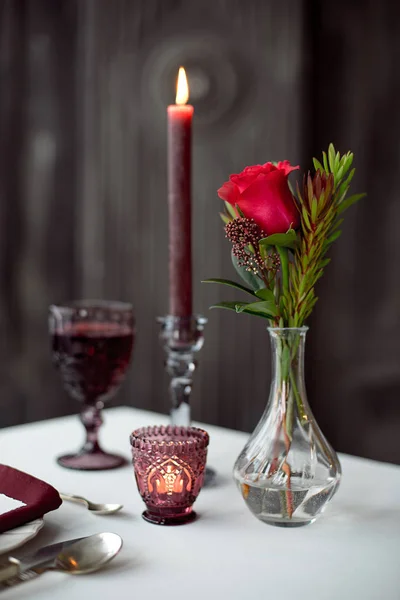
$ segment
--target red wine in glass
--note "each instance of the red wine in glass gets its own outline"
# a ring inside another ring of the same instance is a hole
[[[70,454],[57,458],[60,465],[73,469],[92,470],[110,469],[122,465],[125,461],[123,457],[104,452],[99,446],[98,431],[102,423],[101,410],[106,402],[114,395],[124,378],[131,359],[134,337],[134,324],[132,308],[129,304],[103,301],[94,302],[80,301],[64,306],[51,306],[49,320],[52,347],[53,363],[60,372],[67,394],[82,403],[80,418],[86,430],[86,441],[82,449],[76,454]]]

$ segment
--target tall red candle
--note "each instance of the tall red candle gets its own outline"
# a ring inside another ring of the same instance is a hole
[[[193,110],[193,106],[186,104],[188,97],[188,87],[184,68],[179,69],[176,99],[176,104],[168,106],[168,191],[169,225],[169,314],[175,316],[184,317],[192,315],[192,277],[191,234],[191,137]]]

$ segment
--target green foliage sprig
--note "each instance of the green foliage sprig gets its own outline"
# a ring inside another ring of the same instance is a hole
[[[330,143],[328,153],[323,152],[321,162],[313,158],[315,173],[304,176],[302,186],[297,185],[296,201],[300,216],[300,226],[297,232],[291,229],[285,233],[266,236],[260,230],[258,236],[254,224],[244,218],[237,206],[237,212],[226,202],[227,212],[221,216],[228,231],[230,227],[235,244],[232,258],[234,266],[246,285],[223,279],[208,279],[205,283],[216,283],[235,287],[252,296],[251,302],[223,301],[210,308],[222,308],[250,314],[268,319],[273,326],[286,327],[302,327],[310,315],[317,301],[315,287],[330,260],[326,255],[341,233],[342,215],[345,210],[362,198],[365,194],[347,196],[355,171],[352,167],[353,154],[349,152],[341,156]],[[275,268],[278,260],[279,268]]]

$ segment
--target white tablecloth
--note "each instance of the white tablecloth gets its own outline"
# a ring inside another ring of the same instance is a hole
[[[124,511],[114,516],[104,517],[92,515],[83,507],[66,503],[45,517],[45,526],[35,539],[14,553],[17,557],[42,545],[103,531],[114,531],[122,536],[125,543],[120,554],[104,571],[80,577],[48,572],[37,579],[2,592],[4,599],[77,600],[141,599],[240,600],[400,600],[400,467],[342,455],[343,478],[340,489],[320,520],[307,527],[289,530],[268,526],[258,521],[247,509],[231,478],[232,465],[247,439],[247,434],[204,425],[210,434],[209,464],[218,471],[218,486],[202,490],[195,507],[200,519],[188,525],[177,527],[161,527],[146,523],[140,516],[144,506],[137,491],[131,466],[108,472],[75,472],[58,467],[54,459],[56,455],[79,448],[83,438],[82,426],[76,416],[0,430],[0,461],[42,478],[60,490],[83,495],[95,501],[124,503]],[[130,456],[129,437],[131,430],[141,425],[166,423],[166,417],[125,407],[105,410],[105,424],[101,436],[105,448]]]

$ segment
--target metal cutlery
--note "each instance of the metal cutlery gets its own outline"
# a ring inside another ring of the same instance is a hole
[[[97,571],[114,558],[120,550],[123,543],[121,537],[114,533],[105,532],[82,538],[48,546],[40,550],[33,555],[20,560],[10,557],[7,562],[0,566],[0,580],[5,587],[11,587],[21,582],[29,580],[49,570],[78,575]]]
[[[11,556],[0,560],[0,582],[16,575],[21,572],[26,571],[47,561],[52,560],[63,550],[68,546],[86,538],[76,538],[44,546],[35,552],[25,555],[19,559]]]
[[[118,504],[114,504],[108,503],[102,504],[98,503],[94,503],[85,498],[81,496],[71,494],[63,493],[59,493],[59,494],[63,501],[67,501],[85,505],[88,510],[93,513],[99,515],[110,515],[115,513],[122,509],[124,505]]]

